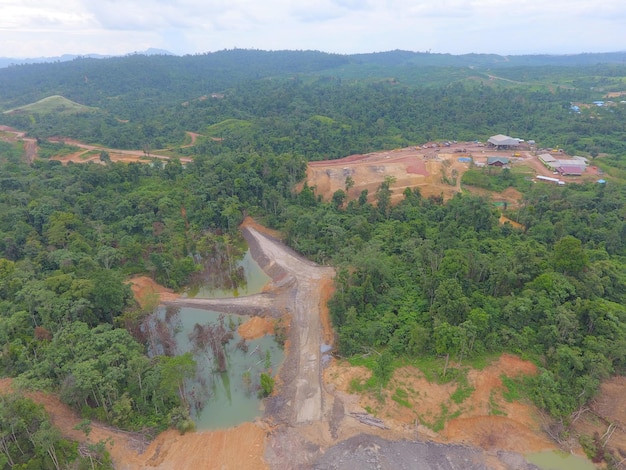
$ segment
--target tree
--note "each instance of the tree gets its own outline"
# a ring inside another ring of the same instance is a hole
[[[110,154],[107,151],[103,150],[100,153],[99,157],[100,161],[106,164],[110,164],[111,162]]]
[[[348,175],[345,180],[345,192],[349,194],[350,190],[354,187],[355,183],[354,178],[353,180],[352,176]]]
[[[460,347],[461,339],[460,333],[458,328],[444,321],[435,325],[433,333],[433,337],[435,345],[435,350],[438,355],[445,355],[445,362],[442,374],[445,378],[449,362],[450,355],[458,352]]]
[[[560,239],[554,246],[553,261],[556,270],[567,275],[578,275],[586,268],[588,261],[587,255],[582,246],[582,242],[578,239],[569,235]]]
[[[101,269],[92,273],[90,278],[93,282],[93,289],[90,296],[94,312],[99,320],[113,323],[114,317],[118,316],[123,310],[132,295],[130,288],[127,284],[123,283],[118,273],[108,269]]]
[[[260,376],[261,394],[262,397],[267,397],[273,392],[274,388],[275,382],[269,373],[262,372]]]
[[[338,209],[342,207],[347,197],[346,193],[343,190],[339,189],[338,190],[334,192],[332,197],[332,201],[336,208]]]
[[[171,396],[176,394],[183,403],[187,403],[186,389],[185,382],[195,376],[197,365],[191,353],[187,353],[174,357],[160,356],[160,366],[161,376],[160,387],[166,396]]]
[[[396,181],[396,177],[387,175],[377,190],[375,195],[377,203],[378,208],[381,213],[386,215],[390,207],[392,193],[390,188],[392,184]]]
[[[431,310],[434,316],[441,321],[448,322],[453,325],[457,325],[463,322],[469,312],[469,303],[463,293],[459,282],[453,278],[448,278],[441,282],[436,290]]]

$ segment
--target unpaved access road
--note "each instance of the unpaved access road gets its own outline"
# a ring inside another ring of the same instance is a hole
[[[333,268],[320,266],[304,258],[288,248],[277,240],[251,226],[245,226],[242,230],[251,247],[254,258],[273,279],[276,292],[271,292],[229,299],[187,299],[181,298],[166,303],[172,305],[181,305],[230,312],[258,314],[273,308],[286,309],[292,316],[290,336],[291,344],[287,360],[296,373],[283,376],[284,402],[291,405],[288,420],[291,424],[300,424],[321,421],[324,415],[324,397],[323,393],[321,351],[323,334],[320,318],[321,280],[333,278],[335,272]]]

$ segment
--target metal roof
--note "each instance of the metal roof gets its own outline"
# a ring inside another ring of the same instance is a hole
[[[488,139],[488,143],[498,146],[518,146],[520,142],[516,139],[505,135],[500,134],[492,136]]]

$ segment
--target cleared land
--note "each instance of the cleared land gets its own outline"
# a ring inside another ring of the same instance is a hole
[[[392,203],[402,199],[405,188],[418,188],[423,197],[442,196],[445,201],[462,191],[461,178],[464,173],[473,166],[486,166],[489,157],[504,157],[509,159],[511,168],[528,173],[528,177],[532,178],[539,175],[553,177],[553,172],[542,164],[538,159],[535,151],[526,146],[519,149],[498,150],[473,142],[462,142],[443,145],[436,143],[429,143],[419,146],[359,155],[353,155],[336,160],[309,162],[306,179],[308,185],[316,188],[316,193],[329,201],[337,190],[345,190],[349,199],[357,199],[363,190],[368,190],[368,200],[373,203],[377,188],[387,179],[391,177]],[[572,176],[558,177],[566,182],[586,180],[597,178],[597,170],[590,166],[582,177]],[[496,193],[492,199],[515,204],[519,200],[511,197],[511,192],[500,197]],[[352,178],[354,185],[346,192],[346,178]],[[565,154],[558,154],[560,158],[566,158]],[[473,187],[468,191],[476,191]]]

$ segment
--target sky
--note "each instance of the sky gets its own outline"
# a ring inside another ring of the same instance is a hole
[[[397,49],[457,54],[470,53],[493,53],[505,55],[534,54],[569,54],[587,52],[626,51],[626,2],[622,0],[62,0],[0,0],[0,57],[24,58],[54,57],[66,54],[89,54],[122,55],[154,48],[165,50],[178,55],[203,53],[236,48],[249,48],[267,50],[314,50],[344,54],[387,51]]]

